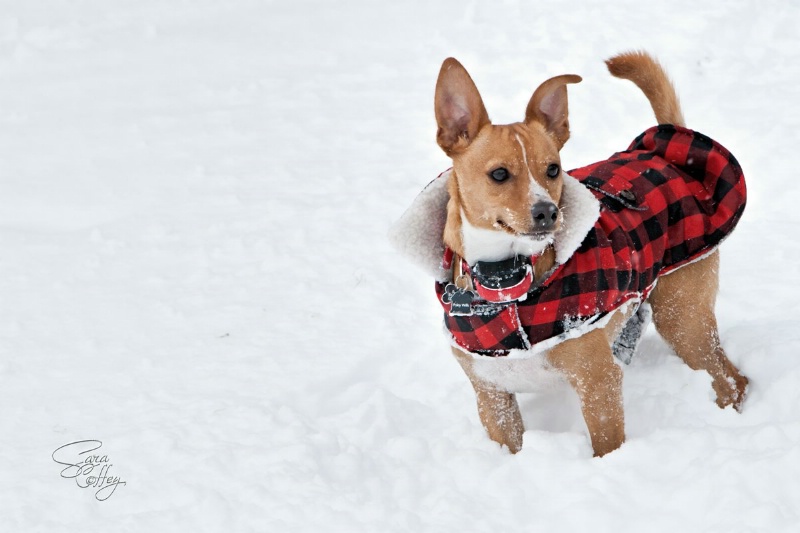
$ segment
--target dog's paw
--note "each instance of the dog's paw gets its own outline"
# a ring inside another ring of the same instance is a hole
[[[716,402],[719,407],[723,409],[729,406],[733,406],[736,411],[740,413],[742,412],[743,403],[746,397],[749,380],[744,376],[740,374],[728,378],[721,384],[714,383],[714,387],[717,394],[717,398]]]

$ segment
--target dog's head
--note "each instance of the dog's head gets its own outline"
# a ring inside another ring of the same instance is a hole
[[[518,254],[531,255],[540,254],[552,240],[561,220],[559,208],[563,185],[563,180],[559,152],[569,137],[568,109],[566,84],[580,82],[578,75],[562,75],[547,80],[538,87],[529,101],[523,122],[506,125],[495,125],[491,123],[477,88],[464,67],[455,59],[449,58],[443,63],[437,82],[435,98],[435,113],[438,126],[437,143],[453,161],[454,170],[449,186],[450,198],[444,238],[447,245],[461,253],[470,264],[476,261],[498,261]]]

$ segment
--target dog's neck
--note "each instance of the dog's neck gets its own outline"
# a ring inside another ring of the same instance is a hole
[[[535,259],[532,264],[534,277],[537,281],[541,279],[552,270],[556,263],[555,259],[556,255],[555,250],[552,244],[547,244],[543,251],[535,255]],[[463,250],[463,243],[459,242],[453,245],[457,247],[449,246],[454,252],[458,259],[465,258],[459,250]],[[467,261],[467,264],[473,265],[474,263]]]
[[[471,265],[479,261],[488,262],[504,261],[509,258],[518,256],[535,257],[542,255],[547,246],[551,244],[551,239],[537,240],[533,238],[514,234],[504,229],[488,229],[476,227],[470,223],[466,212],[462,209],[460,214],[461,228],[461,244],[466,261]]]
[[[534,279],[538,281],[544,277],[544,275],[551,271],[555,265],[555,251],[552,245],[548,245],[542,253],[542,254],[533,265],[534,275]]]

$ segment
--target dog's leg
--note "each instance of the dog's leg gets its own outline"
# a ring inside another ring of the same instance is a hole
[[[721,348],[714,308],[718,285],[719,253],[715,252],[702,260],[688,265],[666,276],[660,278],[649,299],[652,306],[654,323],[658,332],[684,361],[694,370],[706,370],[711,376],[717,397],[716,402],[722,408],[732,405],[737,411],[741,410],[748,381],[730,361]]]
[[[595,456],[602,456],[620,447],[625,439],[622,394],[622,371],[615,362],[609,343],[604,332],[598,328],[576,339],[563,342],[551,350],[547,356],[549,363],[556,369],[565,375],[579,396],[583,414],[590,436]]]
[[[473,371],[471,357],[455,348],[451,349],[468,377],[476,393],[479,417],[491,440],[508,447],[510,453],[517,453],[522,446],[524,427],[515,395],[511,393],[498,390],[477,377]]]

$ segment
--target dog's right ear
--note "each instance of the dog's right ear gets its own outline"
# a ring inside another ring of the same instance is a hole
[[[435,95],[435,114],[438,127],[437,136],[437,142],[447,155],[451,156],[462,151],[470,144],[482,127],[490,123],[489,118],[477,88],[464,67],[455,58],[448,58],[443,63],[437,81]]]

